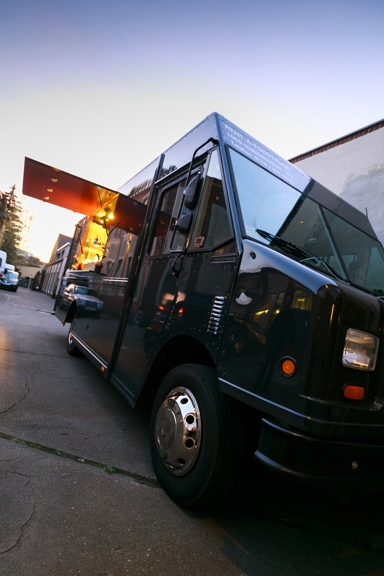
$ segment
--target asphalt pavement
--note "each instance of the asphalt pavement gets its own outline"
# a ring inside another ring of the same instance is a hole
[[[67,329],[52,314],[53,300],[42,293],[20,288],[16,293],[0,291],[0,576],[109,576],[149,574],[177,576],[206,576],[347,575],[384,576],[384,531],[382,524],[384,509],[380,490],[346,491],[339,488],[297,485],[273,476],[252,462],[244,469],[241,481],[227,500],[205,511],[187,511],[176,506],[158,486],[151,464],[148,443],[149,414],[146,409],[132,410],[114,388],[85,358],[69,357],[66,352]]]

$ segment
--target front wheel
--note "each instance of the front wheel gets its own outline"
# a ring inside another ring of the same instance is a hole
[[[180,506],[197,506],[209,504],[225,495],[234,483],[240,471],[244,452],[244,430],[239,403],[219,391],[216,373],[214,369],[201,365],[187,364],[176,367],[165,378],[160,386],[154,402],[151,419],[151,450],[153,466],[158,480],[170,497]]]
[[[81,356],[81,351],[77,347],[73,338],[73,329],[76,319],[77,318],[74,318],[71,324],[68,332],[67,341],[67,351],[69,355],[74,356]]]

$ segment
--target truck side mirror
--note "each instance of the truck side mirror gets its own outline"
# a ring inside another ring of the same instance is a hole
[[[192,217],[192,213],[188,213],[180,217],[177,222],[176,227],[177,232],[181,233],[182,234],[187,234],[189,230],[191,223]]]
[[[196,194],[197,186],[199,182],[200,178],[200,173],[198,173],[191,179],[186,188],[184,192],[184,206],[189,209],[192,207],[196,199]]]

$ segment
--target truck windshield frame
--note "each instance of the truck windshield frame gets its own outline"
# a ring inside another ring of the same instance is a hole
[[[295,258],[301,258],[284,249],[283,243],[279,243],[258,234],[257,229],[265,231],[272,235],[304,249],[323,260],[340,278],[348,281],[353,285],[378,295],[384,295],[384,249],[378,241],[321,205],[235,150],[228,146],[233,185],[236,192],[245,236],[272,247]],[[317,268],[316,259],[306,259],[303,263]],[[326,267],[322,267],[321,271],[327,273]]]

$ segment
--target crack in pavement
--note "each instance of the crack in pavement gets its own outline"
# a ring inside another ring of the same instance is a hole
[[[0,550],[0,555],[2,555],[12,550],[17,547],[20,541],[24,534],[24,531],[27,526],[32,519],[35,513],[35,504],[33,504],[33,508],[30,516],[26,521],[21,527],[20,530],[20,534],[15,543],[15,544],[4,550]]]
[[[14,408],[23,402],[29,395],[31,390],[31,386],[34,382],[34,376],[37,370],[36,366],[32,360],[30,370],[26,372],[27,378],[23,383],[25,392],[23,396],[18,398],[16,402],[4,410],[0,411],[0,417],[11,412]]]
[[[14,470],[9,470],[9,473],[13,475],[17,475],[27,479],[27,481],[24,486],[25,488],[30,482],[30,476]],[[7,461],[10,462],[11,460]]]
[[[23,397],[19,398],[15,403],[8,407],[4,410],[0,411],[0,417],[4,415],[5,414],[7,414],[12,411],[15,407],[21,403],[26,399],[30,392],[30,388],[27,383],[26,385],[27,389]]]
[[[41,356],[55,358],[68,358],[68,354],[58,355],[60,354],[45,354],[41,352],[35,352],[20,350],[15,350],[3,348],[0,348],[0,352],[8,352],[18,354],[24,354],[34,356]]]
[[[39,444],[23,439],[18,438],[4,433],[0,432],[0,438],[14,442],[21,445],[27,446],[31,448],[51,454],[58,457],[101,469],[110,474],[120,474],[131,478],[139,483],[155,488],[160,488],[158,481],[152,478],[135,473],[106,464],[94,461],[74,455],[70,453],[50,447]]]
[[[24,305],[15,303],[12,303],[7,301],[3,304],[6,305],[7,305],[24,308],[37,311],[37,312],[44,313],[52,315],[55,315],[55,311],[49,311],[42,309]]]

